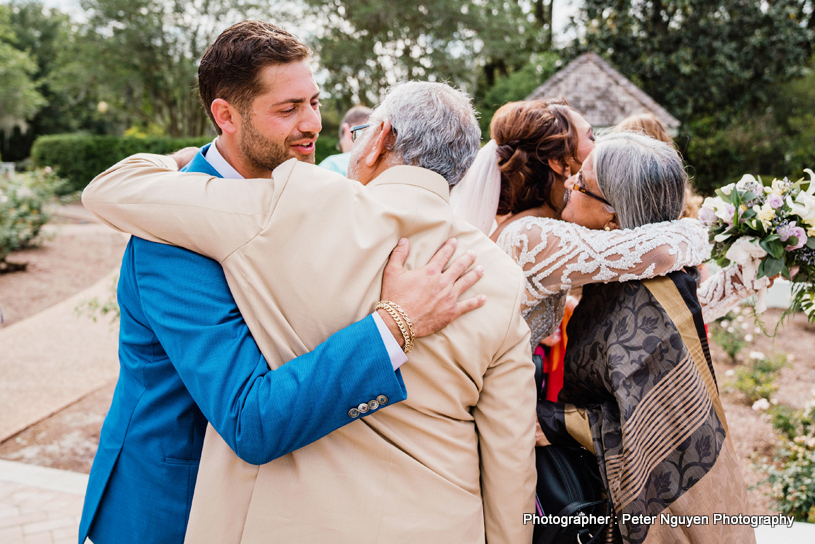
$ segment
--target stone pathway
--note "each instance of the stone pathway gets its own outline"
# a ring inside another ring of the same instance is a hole
[[[78,528],[88,476],[76,473],[6,461],[0,461],[0,541],[4,544],[77,544]]]

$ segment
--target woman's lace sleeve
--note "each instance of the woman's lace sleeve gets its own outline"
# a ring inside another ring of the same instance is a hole
[[[566,289],[592,283],[641,279],[662,275],[686,266],[698,266],[708,257],[708,234],[698,221],[686,219],[647,225],[638,228],[608,231],[592,230],[571,223],[545,218],[523,217],[507,227],[496,242],[524,269],[527,280],[527,297],[539,300],[544,297]]]
[[[738,264],[733,264],[717,272],[701,284],[697,292],[698,298],[701,305],[704,322],[708,323],[725,315],[738,304],[747,298],[757,294],[759,290],[769,286],[770,280],[766,277],[759,279],[744,277],[742,269]]]

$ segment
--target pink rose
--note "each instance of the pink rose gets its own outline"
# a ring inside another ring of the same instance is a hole
[[[772,207],[776,209],[782,206],[784,201],[781,196],[774,193],[770,193],[766,198],[765,203]]]
[[[797,238],[797,242],[794,246],[788,245],[785,247],[786,251],[792,251],[803,247],[807,241],[806,231],[802,227],[796,226],[796,222],[792,222],[788,224],[780,226],[777,231],[780,237],[781,241],[786,241],[791,237]]]
[[[698,213],[698,217],[704,226],[708,226],[715,222],[717,218],[714,211],[705,207],[701,207]]]

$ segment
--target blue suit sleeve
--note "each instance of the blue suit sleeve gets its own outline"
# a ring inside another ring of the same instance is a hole
[[[308,444],[355,420],[349,416],[349,409],[385,394],[389,405],[405,399],[406,393],[400,371],[395,372],[374,320],[370,316],[336,333],[313,351],[290,361],[276,370],[270,370],[241,315],[231,294],[222,269],[217,262],[180,248],[142,241],[136,252],[139,296],[146,318],[191,395],[209,422],[241,459],[252,464],[263,464]]]

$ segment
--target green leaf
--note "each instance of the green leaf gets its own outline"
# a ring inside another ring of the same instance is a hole
[[[763,270],[764,276],[771,277],[779,274],[785,266],[784,260],[779,258],[767,257],[762,264],[764,265]]]
[[[767,239],[762,239],[759,243],[762,248],[769,254],[774,258],[779,259],[783,259],[785,251],[784,249],[785,243],[778,240],[774,240],[768,243]]]
[[[722,189],[715,189],[715,194],[721,198],[724,202],[728,203],[732,203],[730,195],[727,195],[720,190]],[[733,194],[732,192],[731,195]]]
[[[742,203],[742,201],[740,197],[739,191],[734,188],[731,194],[731,203],[735,206],[736,210],[736,214],[738,215],[739,209]]]
[[[805,247],[812,249],[815,249],[815,237],[809,237],[806,242]]]

